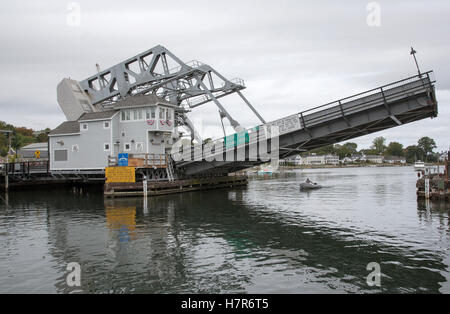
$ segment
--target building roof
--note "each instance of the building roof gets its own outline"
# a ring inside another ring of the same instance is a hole
[[[42,149],[42,148],[46,149],[48,148],[48,144],[47,142],[43,142],[41,143],[33,143],[22,147],[20,150],[31,150]]]
[[[61,124],[56,128],[49,133],[50,137],[52,135],[71,134],[75,134],[80,132],[80,123],[77,121],[66,121]]]
[[[79,121],[100,120],[105,120],[110,119],[119,111],[117,110],[110,110],[106,111],[96,112],[85,113],[77,120]]]
[[[169,106],[173,106],[175,105],[171,103],[162,98],[155,96],[157,95],[150,94],[148,95],[138,95],[131,97],[126,98],[114,104],[114,109],[126,108],[135,107],[139,107],[151,105],[155,105],[160,104]]]

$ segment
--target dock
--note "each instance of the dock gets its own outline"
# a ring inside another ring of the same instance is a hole
[[[417,199],[429,199],[433,201],[450,201],[449,168],[450,170],[450,153],[449,151],[447,159],[445,162],[445,169],[444,173],[434,172],[436,173],[431,173],[431,171],[424,171],[419,174],[419,178],[416,184],[417,190]]]
[[[105,197],[112,198],[117,197],[148,196],[148,197],[162,195],[212,189],[242,187],[248,185],[248,177],[244,175],[229,174],[229,175],[177,179],[169,180],[166,177],[159,180],[147,180],[138,174],[133,175],[133,182],[108,182],[105,171],[62,171],[56,172],[49,171],[48,161],[35,161],[31,162],[23,162],[3,164],[0,173],[0,190],[42,189],[53,186],[74,188],[93,186],[102,187]],[[135,172],[135,168],[131,167],[133,172]],[[147,188],[145,192],[144,188],[145,184]]]
[[[246,186],[248,183],[248,176],[225,176],[223,177],[217,177],[168,181],[163,181],[159,182],[151,181],[147,183],[147,193],[145,191],[143,182],[129,183],[105,183],[104,188],[104,193],[105,197],[121,197],[144,196],[146,194],[149,196],[154,196],[171,194],[195,191],[225,188],[230,188]]]

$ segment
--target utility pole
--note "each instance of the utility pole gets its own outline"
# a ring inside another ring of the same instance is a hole
[[[8,130],[0,130],[0,133],[2,133],[6,134],[8,142],[8,146],[7,160],[5,166],[5,192],[7,192],[9,188],[9,179],[8,174],[9,176],[8,169],[8,163],[9,153],[11,150],[11,135],[12,131]]]

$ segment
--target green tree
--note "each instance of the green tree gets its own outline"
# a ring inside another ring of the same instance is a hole
[[[434,140],[428,137],[423,137],[418,140],[418,144],[417,146],[422,149],[423,153],[424,151],[426,161],[428,161],[428,156],[432,154],[433,154],[433,150],[437,148],[437,146]]]
[[[404,156],[404,151],[403,146],[401,143],[395,142],[390,142],[386,149],[384,153],[387,156]]]
[[[343,146],[347,147],[350,150],[355,153],[357,152],[357,149],[358,145],[356,143],[352,142],[348,142],[343,145]]]
[[[424,155],[425,157],[424,151],[416,145],[410,145],[405,149],[405,153],[404,154],[407,162],[409,163],[413,163],[418,160],[424,160]]]
[[[377,151],[374,149],[361,149],[360,152],[361,154],[368,155],[377,155]]]
[[[31,129],[24,127],[15,127],[0,120],[0,130],[7,130],[12,131],[11,135],[11,145],[13,149],[17,150],[26,145],[37,142],[46,142],[48,138],[47,133],[51,130],[48,128],[41,132],[35,137],[35,132]],[[0,132],[0,155],[5,157],[9,149],[9,142],[6,135]]]
[[[314,153],[318,155],[334,154],[336,150],[334,145],[328,145],[310,151],[310,153]]]
[[[385,138],[380,136],[381,137],[377,137],[373,140],[371,148],[375,150],[377,154],[382,154],[386,148],[385,142],[386,144],[386,140]]]
[[[334,147],[334,153],[339,156],[340,159],[351,156],[352,155],[357,153],[357,144],[355,143],[349,142],[342,145],[336,144]]]

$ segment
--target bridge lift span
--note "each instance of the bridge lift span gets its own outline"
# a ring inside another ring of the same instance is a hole
[[[279,125],[279,150],[276,157],[283,158],[296,154],[383,130],[431,117],[436,117],[438,112],[434,83],[433,72],[430,71],[395,82],[295,114],[276,121],[258,126],[256,130],[263,130],[264,126]],[[219,157],[210,153],[194,160],[188,161],[181,161],[176,165],[184,170],[187,175],[201,174],[210,171],[215,171],[223,174],[238,171],[264,162],[264,160],[252,160],[249,150],[252,143],[250,142],[230,148],[224,148]],[[257,131],[257,142],[264,140]],[[239,161],[238,154],[246,157]],[[213,159],[222,161],[205,162]],[[235,152],[230,154],[230,149]]]

